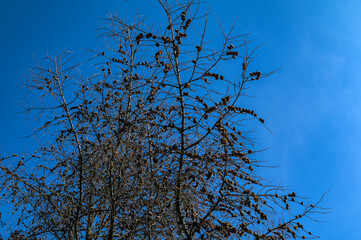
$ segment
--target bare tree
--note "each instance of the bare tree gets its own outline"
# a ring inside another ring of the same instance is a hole
[[[1,202],[10,201],[14,204],[13,214],[16,221],[2,225],[12,235],[11,239],[242,239],[293,239],[315,238],[313,234],[303,229],[302,219],[322,210],[297,195],[278,185],[273,185],[257,174],[257,169],[263,164],[252,157],[257,150],[247,122],[254,120],[264,126],[264,120],[251,109],[242,107],[247,83],[261,79],[271,74],[248,70],[255,50],[250,50],[247,35],[233,35],[233,27],[227,32],[220,26],[222,44],[215,46],[205,40],[208,13],[201,15],[202,5],[195,1],[179,2],[158,0],[167,19],[166,27],[155,32],[146,26],[146,20],[136,17],[131,25],[114,15],[109,17],[100,32],[107,46],[100,52],[92,51],[92,58],[82,64],[77,64],[71,53],[65,52],[54,58],[48,56],[31,70],[28,83],[29,93],[40,97],[39,105],[25,107],[27,112],[34,112],[44,123],[34,134],[41,138],[39,150],[34,153],[4,157],[1,161],[0,189],[3,194]],[[240,72],[224,73],[221,67],[234,61],[239,66]],[[192,27],[194,22],[203,23],[203,28]]]

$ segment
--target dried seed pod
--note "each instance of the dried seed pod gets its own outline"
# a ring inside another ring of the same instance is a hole
[[[247,64],[244,62],[242,65],[243,70],[246,70],[247,68]]]
[[[227,49],[230,50],[234,48],[234,45],[233,44],[229,44],[231,45],[227,46]]]
[[[181,15],[182,22],[183,21],[185,21],[186,17],[186,13],[184,11]]]
[[[226,145],[227,143],[228,145],[228,140],[226,138],[222,138],[221,141],[221,143]]]

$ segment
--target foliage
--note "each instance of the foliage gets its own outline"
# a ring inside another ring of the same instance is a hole
[[[3,201],[10,200],[14,205],[14,217],[18,222],[2,226],[12,232],[12,239],[236,239],[299,239],[316,237],[304,229],[300,221],[316,210],[317,204],[304,203],[302,198],[279,186],[274,186],[256,173],[261,163],[253,159],[256,149],[246,124],[252,118],[264,126],[264,120],[251,109],[241,106],[247,84],[252,81],[257,81],[270,75],[248,70],[254,51],[248,51],[249,42],[246,35],[233,35],[232,28],[227,34],[221,26],[223,43],[215,49],[205,38],[208,13],[200,16],[201,4],[197,2],[174,3],[165,0],[159,2],[167,19],[166,28],[155,32],[145,25],[145,20],[137,17],[131,25],[114,15],[106,21],[107,26],[100,30],[107,47],[86,62],[87,70],[81,71],[82,65],[75,63],[71,53],[65,52],[54,58],[48,57],[32,69],[27,86],[31,92],[40,93],[40,106],[25,107],[27,111],[35,112],[46,123],[36,131],[37,135],[45,134],[38,151],[32,154],[16,155],[3,158],[0,166],[3,173],[0,179]],[[233,61],[240,66],[239,78],[235,78],[233,73],[224,73],[220,67]],[[202,22],[204,26],[201,33],[197,26]]]

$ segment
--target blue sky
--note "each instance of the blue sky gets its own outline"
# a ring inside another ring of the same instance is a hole
[[[257,97],[253,101],[254,108],[266,121],[273,134],[259,126],[256,135],[261,147],[270,149],[258,155],[258,159],[267,161],[272,165],[281,165],[276,169],[262,169],[270,178],[291,188],[300,194],[316,200],[325,192],[330,190],[321,206],[332,208],[330,214],[318,217],[325,223],[309,223],[310,229],[324,240],[359,240],[361,235],[361,206],[359,202],[361,195],[361,80],[361,2],[353,0],[252,0],[208,0],[206,4],[213,9],[211,17],[216,16],[227,27],[236,20],[236,32],[241,34],[250,33],[255,45],[264,44],[258,51],[253,66],[262,72],[282,68],[270,77],[254,84],[248,93]],[[21,110],[17,102],[23,99],[26,90],[19,87],[29,67],[34,65],[34,59],[42,59],[46,54],[55,55],[66,49],[81,53],[80,48],[98,49],[101,45],[95,30],[100,27],[101,19],[109,14],[118,11],[119,16],[139,14],[149,17],[149,21],[157,21],[161,9],[155,0],[107,0],[99,1],[91,0],[63,1],[49,0],[0,0],[0,25],[1,29],[0,46],[0,114],[0,153],[5,154],[33,148],[31,139],[20,139],[20,137],[30,134],[34,125],[31,121],[27,121],[24,115],[18,114]],[[209,39],[216,38],[214,26],[209,26]]]

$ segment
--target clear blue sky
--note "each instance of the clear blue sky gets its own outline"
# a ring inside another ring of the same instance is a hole
[[[257,97],[254,101],[254,109],[264,118],[273,135],[260,126],[256,133],[257,138],[264,148],[269,147],[269,150],[258,155],[259,159],[268,161],[273,165],[281,165],[277,169],[265,170],[265,174],[274,180],[290,187],[300,194],[316,200],[325,192],[331,190],[321,206],[333,208],[330,214],[318,217],[325,223],[310,223],[310,229],[324,240],[361,240],[361,173],[361,2],[354,0],[222,0],[210,0],[206,3],[213,9],[212,16],[216,15],[227,26],[237,19],[236,28],[237,33],[250,33],[257,44],[264,44],[258,51],[254,66],[259,67],[259,71],[271,71],[277,68],[282,68],[278,72],[254,85],[250,93]],[[121,17],[127,13],[131,16],[137,13],[149,17],[150,21],[156,20],[161,10],[155,0],[106,0],[100,1],[86,0],[0,0],[0,23],[1,27],[0,48],[0,153],[5,154],[32,148],[31,139],[18,138],[30,134],[34,124],[27,121],[25,116],[16,113],[22,110],[16,102],[21,100],[26,92],[20,86],[28,67],[34,65],[34,57],[39,60],[49,51],[50,55],[55,55],[65,49],[80,52],[80,48],[90,48],[97,49],[101,44],[95,31],[100,25],[100,19],[117,10]],[[209,38],[214,38],[213,27],[209,26]]]

